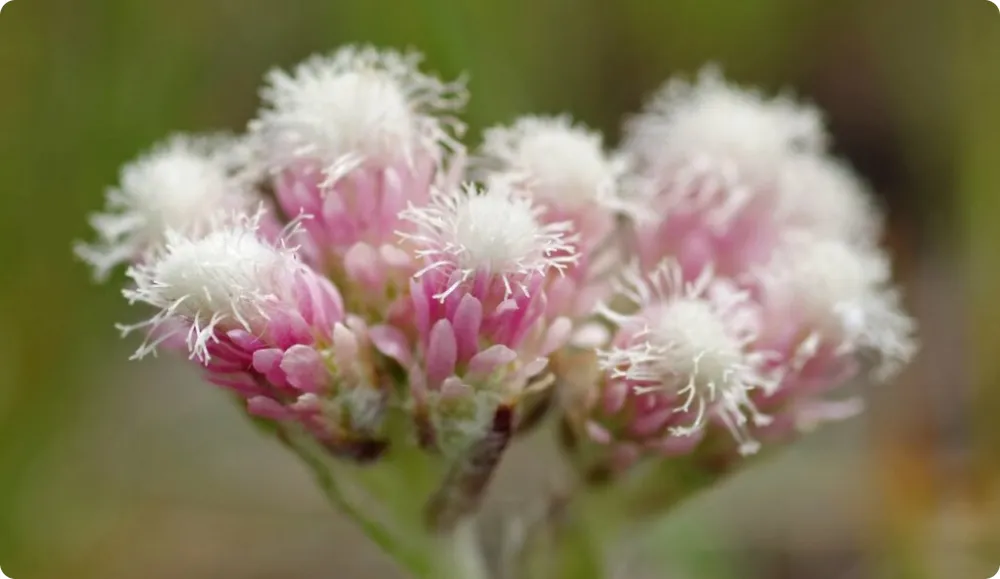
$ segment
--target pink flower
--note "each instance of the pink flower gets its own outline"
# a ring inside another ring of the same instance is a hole
[[[882,381],[890,379],[916,353],[915,322],[902,311],[899,294],[891,285],[891,273],[887,257],[877,248],[797,232],[786,234],[782,245],[769,262],[755,271],[758,293],[764,312],[764,321],[758,340],[759,347],[775,352],[773,363],[782,367],[781,387],[758,399],[762,407],[779,409],[787,406],[792,414],[798,413],[797,407],[805,407],[806,423],[815,424],[821,408],[818,398],[855,377],[867,365],[872,379]],[[802,422],[797,417],[785,423]]]
[[[245,397],[250,412],[275,419],[297,419],[326,441],[376,430],[381,396],[368,359],[366,328],[346,315],[339,292],[333,284],[301,262],[294,249],[259,238],[260,214],[233,220],[202,237],[193,237],[168,229],[165,246],[150,259],[127,270],[135,286],[122,292],[131,303],[144,302],[159,310],[147,321],[122,328],[125,334],[141,328],[149,335],[133,358],[142,358],[161,344],[184,349],[207,371],[208,379]]]
[[[463,131],[463,125],[449,115],[467,100],[463,82],[445,83],[418,70],[419,55],[376,50],[368,47],[346,47],[327,57],[314,57],[298,65],[292,72],[272,71],[262,92],[264,107],[250,128],[263,169],[273,176],[273,187],[279,204],[288,217],[309,216],[301,223],[307,235],[301,241],[307,260],[340,282],[350,278],[361,282],[349,301],[368,301],[372,307],[383,308],[389,294],[404,288],[412,261],[404,258],[395,246],[396,231],[406,227],[398,216],[410,203],[421,205],[429,200],[432,183],[458,179],[442,172],[449,153],[463,148],[452,136]],[[456,172],[463,168],[460,156],[454,163]]]
[[[547,304],[543,285],[549,271],[567,268],[576,259],[569,223],[541,223],[538,219],[541,210],[527,199],[516,196],[509,188],[497,183],[486,191],[470,186],[435,193],[430,205],[408,208],[401,217],[413,225],[413,233],[401,233],[404,242],[424,264],[410,283],[409,307],[394,324],[373,328],[371,334],[376,348],[408,369],[411,392],[419,406],[427,408],[436,430],[445,437],[456,438],[455,449],[482,436],[497,406],[516,404],[526,389],[549,385],[539,374],[546,368],[548,355],[567,341],[571,324],[564,317],[550,321],[543,316]]]
[[[738,441],[741,454],[755,453],[759,445],[750,435],[750,427],[767,424],[769,419],[758,412],[750,397],[753,391],[769,392],[777,385],[770,372],[768,355],[754,347],[760,325],[760,311],[745,292],[740,292],[707,270],[693,282],[685,283],[680,265],[667,261],[645,278],[633,267],[625,275],[619,290],[638,310],[626,315],[605,307],[602,313],[618,327],[610,348],[598,352],[599,366],[606,374],[590,397],[591,413],[584,430],[597,443],[612,445],[618,459],[637,458],[644,450],[672,454],[691,451],[712,421],[723,424]]]
[[[751,265],[765,262],[777,243],[779,224],[774,220],[784,202],[785,170],[800,158],[824,154],[826,140],[818,112],[784,97],[768,100],[761,95],[727,84],[716,69],[704,70],[695,85],[676,81],[667,84],[642,113],[627,123],[624,150],[634,157],[651,196],[650,205],[660,218],[637,226],[635,247],[645,268],[653,267],[666,256],[677,260],[691,278],[710,263],[720,275],[736,276]],[[805,192],[795,191],[800,199]]]

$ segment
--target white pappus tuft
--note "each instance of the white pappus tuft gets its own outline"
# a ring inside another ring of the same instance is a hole
[[[879,362],[873,369],[876,378],[883,380],[892,377],[916,352],[915,321],[902,310],[899,292],[891,284],[891,270],[888,258],[880,248],[853,244],[846,240],[822,238],[801,232],[786,233],[784,242],[770,262],[758,274],[763,289],[765,304],[772,309],[772,315],[788,315],[790,319],[796,319],[813,329],[812,341],[832,343],[844,354],[874,355]]]
[[[145,329],[149,336],[132,357],[137,359],[155,351],[157,345],[181,332],[186,332],[186,341],[192,357],[207,363],[210,357],[207,349],[217,330],[243,329],[255,335],[265,326],[269,318],[268,309],[274,304],[293,299],[294,278],[305,266],[299,261],[295,249],[263,240],[257,235],[261,213],[230,219],[203,237],[193,237],[175,230],[167,230],[164,247],[144,263],[130,267],[127,274],[135,286],[122,291],[130,303],[143,302],[160,310],[153,317],[139,324],[118,327],[124,335],[138,329]]]
[[[882,213],[875,203],[866,185],[847,164],[830,158],[810,155],[801,155],[787,163],[782,174],[780,185],[781,191],[780,220],[795,229],[801,229],[819,235],[861,244],[875,244],[882,233]]]
[[[205,234],[211,226],[210,216],[222,212],[235,212],[250,209],[257,201],[234,176],[242,161],[242,143],[236,139],[221,135],[205,136],[175,135],[121,169],[119,186],[108,191],[106,211],[91,216],[91,223],[98,235],[98,241],[92,244],[78,243],[75,249],[78,256],[93,266],[97,279],[104,279],[116,265],[140,258],[145,252],[156,249],[163,241],[168,229],[194,236]]]
[[[412,222],[417,227],[414,233],[399,232],[401,237],[416,247],[415,254],[430,263],[414,275],[418,277],[437,269],[455,278],[452,284],[435,297],[443,301],[459,285],[479,273],[503,279],[507,298],[512,295],[515,286],[527,295],[528,290],[523,279],[534,274],[545,275],[551,268],[561,272],[579,259],[574,244],[577,240],[570,222],[541,223],[540,216],[543,210],[529,199],[517,196],[506,183],[497,182],[482,190],[471,184],[446,190],[436,190],[429,205],[419,207],[411,206],[400,214],[402,219]]]
[[[782,166],[791,157],[801,154],[819,154],[825,150],[827,140],[820,114],[814,107],[801,105],[786,95],[768,99],[758,92],[741,88],[726,81],[717,67],[703,68],[694,84],[677,78],[669,82],[652,98],[643,111],[627,122],[624,148],[636,161],[649,178],[656,180],[658,189],[674,192],[677,197],[671,200],[683,209],[712,210],[720,224],[756,195],[775,187]]]
[[[268,73],[261,95],[264,105],[257,119],[249,125],[267,170],[279,170],[301,161],[318,164],[329,185],[360,164],[369,161],[384,165],[411,163],[418,152],[428,151],[436,158],[440,157],[440,146],[455,150],[462,148],[453,136],[464,131],[464,125],[449,114],[465,105],[467,98],[464,80],[447,83],[419,71],[420,55],[365,47],[347,46],[328,56],[314,56],[301,63],[291,72],[276,69]]]
[[[770,419],[758,411],[750,399],[750,392],[759,389],[768,393],[777,387],[777,380],[764,369],[769,355],[750,349],[759,332],[759,314],[746,293],[714,278],[709,268],[693,282],[684,283],[681,267],[674,261],[666,261],[645,277],[636,266],[628,267],[616,289],[639,308],[635,314],[621,314],[602,305],[599,313],[621,328],[628,339],[621,345],[598,352],[600,366],[612,379],[629,381],[636,395],[657,391],[676,395],[679,401],[675,412],[695,413],[691,424],[672,427],[671,432],[678,436],[689,436],[705,426],[709,416],[717,416],[739,442],[741,453],[754,453],[760,446],[749,434],[748,417],[757,425],[768,424]]]
[[[613,209],[621,207],[618,188],[627,168],[627,163],[622,155],[609,155],[604,150],[601,134],[576,124],[566,115],[552,117],[530,116],[520,118],[513,125],[493,127],[485,131],[482,149],[483,162],[503,175],[528,188],[540,200],[562,208],[575,209],[596,203]]]

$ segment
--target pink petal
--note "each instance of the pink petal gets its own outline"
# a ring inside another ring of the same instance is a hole
[[[398,362],[404,367],[409,367],[412,361],[411,351],[409,343],[404,333],[394,326],[388,325],[378,325],[371,328],[369,332],[369,336],[375,348],[382,354]]]
[[[385,282],[385,272],[381,270],[378,252],[370,245],[366,243],[360,242],[353,245],[344,255],[343,264],[348,278],[357,281],[366,288],[373,291],[381,290]]]
[[[338,366],[345,367],[349,366],[355,363],[360,351],[360,347],[355,333],[342,323],[337,323],[334,327],[332,339],[333,339],[333,348],[335,361]]]
[[[468,360],[479,350],[478,339],[480,327],[482,320],[482,306],[481,301],[467,294],[463,296],[452,320],[457,344],[459,360]]]
[[[567,317],[560,317],[553,321],[546,333],[540,353],[541,355],[546,356],[565,345],[569,339],[573,328],[572,323]]]
[[[587,421],[585,428],[586,433],[591,440],[602,445],[610,444],[612,440],[612,435],[607,429],[593,421]]]
[[[296,345],[286,351],[280,363],[280,368],[285,374],[289,384],[305,392],[321,392],[327,384],[330,377],[322,356],[314,348],[303,345]]]
[[[260,394],[262,390],[249,375],[244,374],[224,375],[218,375],[209,373],[207,376],[208,381],[218,386],[230,389],[244,396],[248,397]]]
[[[468,371],[472,374],[485,376],[491,373],[499,367],[510,363],[517,359],[517,353],[509,348],[499,344],[490,347],[472,357],[468,365]]]
[[[629,387],[626,383],[619,381],[614,381],[606,384],[602,393],[602,409],[607,414],[614,414],[620,412],[628,399]]]
[[[311,344],[313,340],[312,328],[297,311],[282,309],[276,309],[270,313],[266,331],[272,343],[280,348],[284,349],[297,344]]]
[[[455,336],[450,323],[446,318],[436,322],[431,331],[426,356],[426,369],[429,388],[435,389],[448,377],[454,373],[455,366],[457,359],[457,346]]]
[[[396,246],[390,245],[381,245],[379,252],[383,262],[392,267],[402,267],[413,263],[414,261],[410,254]]]
[[[607,343],[610,337],[608,329],[602,324],[594,322],[582,325],[573,333],[571,342],[574,347],[585,349],[590,349],[602,347]]]
[[[253,355],[253,365],[254,369],[261,373],[268,373],[278,368],[284,353],[282,349],[272,348],[256,351]]]
[[[446,379],[442,384],[440,391],[441,396],[445,398],[457,399],[472,395],[473,391],[471,387],[466,384],[459,378],[453,376]]]
[[[250,414],[257,416],[274,420],[284,420],[292,418],[292,414],[285,408],[273,399],[262,396],[257,396],[247,400],[247,409]]]
[[[646,414],[641,414],[635,417],[628,427],[628,430],[631,435],[639,438],[643,438],[660,432],[666,425],[675,412],[673,408],[665,407]]]
[[[266,348],[266,344],[258,337],[242,329],[235,329],[226,333],[227,337],[237,346],[242,349],[252,352],[259,349]]]
[[[548,365],[548,359],[543,357],[537,358],[523,367],[522,374],[526,377],[530,378],[535,376],[542,372]]]
[[[430,301],[433,299],[430,293],[425,291],[425,285],[419,280],[411,278],[410,285],[410,294],[416,326],[419,334],[425,341],[429,333],[430,315]]]

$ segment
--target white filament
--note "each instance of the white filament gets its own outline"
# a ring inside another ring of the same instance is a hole
[[[126,274],[134,281],[134,287],[122,292],[131,303],[142,302],[159,309],[158,313],[143,323],[120,327],[125,334],[140,328],[148,328],[151,338],[138,349],[133,357],[140,358],[154,351],[157,345],[184,328],[191,355],[205,361],[209,359],[207,348],[218,326],[229,329],[238,327],[252,332],[260,329],[267,319],[267,305],[291,298],[292,276],[302,267],[292,250],[263,241],[257,235],[259,215],[239,219],[204,236],[196,238],[174,231],[167,231],[165,247],[149,262],[131,267]]]
[[[476,272],[501,278],[510,296],[516,287],[526,293],[528,289],[518,281],[531,274],[545,274],[551,269],[562,271],[577,260],[570,222],[541,223],[538,218],[541,210],[528,199],[516,196],[511,189],[499,182],[483,191],[472,185],[435,193],[430,204],[422,207],[409,207],[400,217],[417,225],[417,233],[399,233],[416,247],[416,256],[429,259],[429,263],[417,276],[439,269],[448,272],[459,271],[459,279],[436,297],[442,300]]]
[[[315,56],[298,65],[293,71],[272,70],[261,93],[264,105],[258,117],[250,125],[268,170],[280,170],[302,159],[317,163],[331,183],[361,163],[369,161],[383,166],[411,162],[418,151],[425,150],[438,157],[438,147],[459,148],[451,133],[461,132],[463,126],[448,114],[464,105],[466,95],[463,81],[447,83],[419,72],[420,55],[348,46],[329,56]]]
[[[636,393],[661,390],[676,394],[681,398],[676,412],[694,412],[694,417],[690,424],[672,427],[672,433],[679,436],[691,435],[705,426],[709,416],[717,416],[729,429],[740,444],[742,453],[753,453],[759,446],[749,433],[748,416],[757,425],[767,424],[770,419],[758,412],[748,396],[755,388],[768,392],[777,386],[774,379],[763,371],[766,355],[751,350],[750,346],[757,334],[757,322],[746,295],[713,280],[709,270],[693,282],[685,284],[678,263],[667,261],[648,276],[642,276],[635,267],[629,269],[619,291],[639,307],[637,314],[623,315],[603,306],[600,312],[611,321],[634,333],[627,345],[599,352],[600,364],[612,379],[622,379],[652,386],[634,385]]]
[[[572,123],[568,116],[546,117],[529,116],[518,119],[511,127],[495,127],[486,131],[482,151],[486,162],[496,166],[496,170],[521,182],[539,199],[557,206],[573,209],[595,203],[614,205],[618,195],[617,188],[626,168],[623,158],[604,153],[601,134]]]
[[[223,137],[193,137],[178,134],[122,168],[119,186],[107,192],[107,211],[92,216],[91,223],[100,237],[96,244],[81,244],[76,247],[77,254],[93,265],[97,278],[103,278],[118,264],[136,259],[143,253],[156,248],[163,242],[167,229],[195,236],[205,234],[211,226],[209,217],[223,211],[237,211],[249,208],[254,202],[253,196],[243,189],[233,177],[236,163],[237,141]]]

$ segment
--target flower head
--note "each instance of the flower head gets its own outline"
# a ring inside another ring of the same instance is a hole
[[[688,165],[691,170],[710,168],[719,172],[721,177],[736,180],[770,175],[792,153],[821,153],[825,148],[826,140],[820,115],[816,109],[800,105],[787,96],[770,99],[755,91],[747,90],[726,82],[719,70],[713,66],[702,70],[696,83],[677,80],[667,83],[647,106],[644,112],[631,119],[627,126],[626,148],[639,158],[640,162],[654,171],[675,170],[679,164]]]
[[[567,211],[601,207],[608,209],[622,208],[618,199],[618,185],[627,167],[623,157],[607,155],[603,148],[601,134],[575,124],[566,115],[553,117],[530,116],[521,118],[509,127],[495,127],[486,131],[482,151],[485,161],[499,173],[507,176],[529,191],[537,202]]]
[[[271,70],[261,94],[265,105],[258,118],[250,124],[251,132],[257,137],[265,165],[272,170],[280,170],[302,162],[318,165],[327,184],[332,184],[357,166],[367,162],[382,166],[405,165],[429,151],[436,158],[440,158],[439,147],[458,148],[451,134],[463,126],[448,114],[464,105],[466,97],[463,81],[447,83],[418,71],[420,55],[363,47],[347,46],[328,56],[315,56],[301,63],[291,73],[280,70]]]
[[[624,148],[635,160],[650,191],[656,195],[658,208],[677,219],[695,215],[706,231],[722,237],[734,226],[733,221],[748,212],[771,213],[778,200],[778,184],[784,164],[802,154],[822,154],[826,140],[820,116],[815,109],[797,104],[788,97],[766,98],[761,94],[727,83],[716,68],[703,69],[695,84],[677,80],[667,83],[642,112],[627,123]]]
[[[143,302],[160,310],[148,320],[122,329],[124,333],[145,329],[148,337],[133,357],[140,358],[165,343],[174,348],[186,350],[202,366],[211,382],[244,397],[249,413],[269,419],[298,422],[335,453],[365,461],[385,445],[377,439],[386,398],[374,371],[373,355],[364,322],[345,313],[339,292],[331,283],[300,262],[295,249],[259,237],[260,214],[229,219],[205,236],[194,238],[169,230],[165,246],[148,261],[128,269],[135,286],[122,292],[132,302]]]
[[[201,237],[194,237],[172,230],[167,230],[165,246],[147,262],[133,266],[127,272],[135,286],[122,292],[130,302],[144,302],[160,310],[146,322],[124,328],[125,332],[146,327],[154,341],[145,343],[135,354],[139,358],[152,351],[156,345],[183,332],[192,357],[208,363],[211,358],[211,344],[219,342],[221,337],[235,330],[253,336],[272,336],[277,342],[296,341],[311,343],[316,335],[329,334],[334,322],[344,316],[339,293],[328,281],[318,276],[299,261],[294,249],[265,241],[258,235],[260,214],[236,219]]]
[[[148,251],[156,249],[165,239],[167,229],[194,236],[202,235],[210,229],[211,216],[224,212],[249,210],[257,201],[233,176],[241,160],[239,140],[221,136],[197,137],[176,134],[122,169],[119,186],[108,191],[106,211],[92,216],[91,223],[99,235],[99,241],[93,244],[79,244],[76,248],[77,254],[93,265],[97,278],[103,278],[118,264],[135,260]]]
[[[767,323],[764,336],[775,350],[788,353],[791,346],[796,346],[801,367],[813,356],[812,364],[827,367],[835,362],[850,363],[855,356],[872,356],[878,362],[874,368],[876,377],[883,379],[890,377],[915,354],[914,321],[901,310],[899,293],[891,286],[891,272],[887,257],[876,247],[860,247],[845,240],[822,238],[804,233],[790,233],[770,263],[758,270]]]
[[[622,411],[631,400],[635,419],[646,414],[635,410],[651,406],[637,401],[650,394],[661,402],[652,406],[655,420],[645,417],[641,431],[644,436],[690,436],[700,433],[711,417],[720,420],[738,440],[743,453],[755,452],[757,444],[749,435],[747,416],[757,425],[769,420],[759,413],[749,399],[751,390],[771,390],[776,385],[766,369],[767,355],[753,349],[759,326],[759,314],[747,295],[714,278],[708,269],[694,282],[685,283],[679,264],[665,261],[657,270],[643,278],[635,267],[627,272],[620,287],[623,294],[639,308],[634,314],[622,314],[605,307],[602,313],[619,327],[611,348],[598,353],[600,366],[606,373],[606,388],[620,393],[605,403],[605,410],[613,414]]]
[[[471,184],[435,193],[429,205],[421,207],[410,206],[401,216],[416,226],[416,233],[401,233],[402,237],[416,248],[416,255],[429,263],[415,277],[434,272],[443,275],[448,282],[434,297],[443,301],[462,284],[477,279],[488,284],[498,281],[503,285],[505,300],[517,291],[528,296],[531,278],[544,277],[549,270],[561,271],[577,259],[573,243],[575,239],[570,222],[544,223],[539,220],[542,209],[528,199],[520,197],[506,184],[498,182],[482,190]]]

